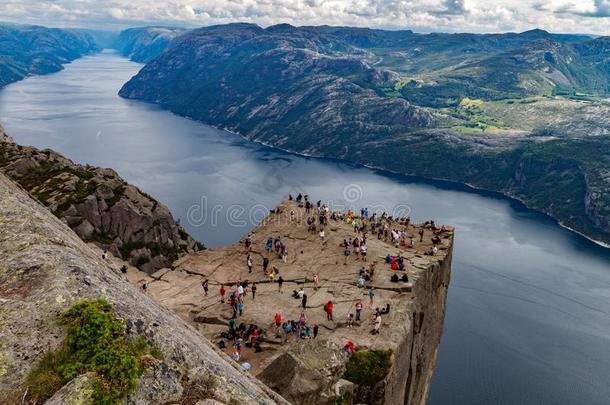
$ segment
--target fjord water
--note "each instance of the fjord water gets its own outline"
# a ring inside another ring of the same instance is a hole
[[[271,207],[290,192],[305,191],[315,199],[332,200],[335,206],[375,207],[403,213],[408,210],[415,221],[431,219],[457,227],[453,267],[444,332],[430,394],[429,404],[608,404],[610,394],[610,252],[510,200],[448,184],[406,178],[334,161],[300,157],[248,142],[239,137],[172,114],[154,106],[118,98],[117,91],[142,66],[107,52],[78,60],[55,75],[32,77],[9,86],[0,92],[0,121],[19,144],[53,148],[77,162],[114,168],[129,181],[168,205],[193,236],[210,246],[235,242]]]

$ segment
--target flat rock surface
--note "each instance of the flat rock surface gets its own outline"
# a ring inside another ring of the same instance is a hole
[[[147,283],[147,292],[156,300],[179,314],[186,320],[197,326],[201,332],[213,342],[217,342],[221,331],[225,330],[232,315],[231,306],[220,302],[219,288],[222,283],[226,286],[227,294],[232,293],[236,280],[246,280],[257,283],[257,294],[253,300],[251,290],[246,293],[244,314],[237,317],[237,323],[256,324],[267,331],[263,352],[257,353],[245,348],[241,358],[253,364],[252,373],[258,374],[280,354],[293,350],[304,342],[291,337],[287,343],[275,338],[273,323],[275,312],[281,313],[283,320],[298,319],[304,311],[310,325],[318,322],[320,329],[318,339],[341,349],[350,340],[360,349],[394,349],[411,327],[412,286],[432,265],[441,263],[446,257],[452,245],[452,233],[443,239],[435,256],[423,255],[432,248],[432,230],[425,229],[423,242],[419,243],[418,226],[393,226],[414,236],[417,245],[412,249],[395,246],[370,234],[367,239],[368,255],[366,263],[353,254],[345,261],[341,242],[356,235],[352,226],[342,221],[330,220],[323,242],[316,233],[308,232],[306,221],[308,214],[294,202],[286,201],[280,205],[280,214],[273,213],[252,231],[253,242],[250,253],[254,261],[253,272],[249,274],[246,262],[247,252],[243,241],[234,245],[206,250],[188,255],[176,262],[174,271],[160,271],[151,278],[137,272],[129,272],[131,282],[141,285]],[[409,283],[389,281],[393,271],[385,261],[386,254],[401,255],[405,258],[406,272],[397,271],[398,275],[408,274]],[[264,244],[269,236],[274,238],[280,235],[287,248],[288,258],[285,263],[273,250],[269,255],[264,250]],[[271,282],[263,272],[262,263],[265,256],[270,258],[269,268],[276,266],[284,280],[283,292],[278,292],[278,282]],[[374,335],[370,333],[374,326],[372,317],[376,308],[381,308],[389,303],[391,307],[390,315],[384,315],[380,334]],[[365,288],[357,288],[360,268],[375,266],[375,275]],[[354,312],[357,301],[363,302],[362,321],[351,328],[346,327],[347,314]],[[307,308],[303,311],[300,300],[292,297],[292,292],[302,287],[308,297]],[[331,299],[334,305],[334,321],[328,321],[322,306]],[[206,278],[210,282],[209,295],[205,296],[201,284]],[[319,288],[315,290],[311,279],[315,272],[320,276]],[[370,302],[367,291],[369,285],[375,288],[374,302]],[[296,221],[290,219],[290,210],[296,211]],[[229,346],[226,353],[233,353]]]

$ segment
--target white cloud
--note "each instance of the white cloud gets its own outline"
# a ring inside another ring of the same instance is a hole
[[[610,0],[171,0],[161,1],[139,0],[3,0],[0,4],[0,19],[13,22],[30,23],[52,26],[75,26],[118,29],[130,26],[154,24],[197,26],[242,21],[266,26],[278,23],[289,23],[295,25],[316,25],[323,24],[412,29],[416,31],[480,32],[522,31],[534,28],[540,28],[556,32],[568,32],[606,34],[610,32]]]

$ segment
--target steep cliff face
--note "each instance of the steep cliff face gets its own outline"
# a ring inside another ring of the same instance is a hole
[[[16,145],[7,136],[3,142],[0,138],[0,170],[23,187],[67,224],[85,241],[92,242],[145,271],[152,272],[160,268],[170,266],[172,262],[187,253],[200,250],[203,246],[191,238],[174,220],[168,208],[132,185],[128,184],[113,170],[79,165],[50,150],[41,151],[35,148]]]
[[[0,173],[0,304],[0,404],[30,403],[25,387],[27,374],[46,351],[56,349],[63,341],[65,332],[56,321],[58,315],[80,300],[103,298],[113,304],[116,314],[125,322],[128,336],[145,338],[162,352],[159,360],[150,359],[134,393],[128,399],[128,404],[190,404],[210,397],[223,403],[260,404],[288,403],[269,390],[253,378],[243,373],[230,364],[227,357],[213,349],[202,336],[172,313],[133,287],[109,267],[108,263],[81,241],[74,232],[5,176]],[[87,386],[87,375],[82,375],[64,387],[50,403],[73,403],[86,394],[83,387]],[[204,396],[193,396],[193,384],[205,376],[215,378],[214,387],[199,387],[209,392]]]

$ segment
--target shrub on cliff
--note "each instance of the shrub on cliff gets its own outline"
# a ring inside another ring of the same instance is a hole
[[[391,358],[392,354],[392,350],[373,350],[371,351],[358,351],[353,354],[346,366],[346,370],[344,374],[343,378],[360,386],[372,386],[384,379],[387,375],[392,364]]]
[[[139,360],[142,355],[148,353],[156,354],[144,339],[134,340],[130,339],[126,336],[124,323],[117,319],[111,305],[103,299],[97,300],[79,302],[59,316],[59,323],[67,328],[67,335],[63,344],[57,351],[47,352],[36,367],[28,375],[28,392],[36,403],[42,402],[50,397],[64,385],[77,376],[89,372],[96,373],[93,388],[93,404],[117,404],[136,388],[137,380],[143,370]]]

